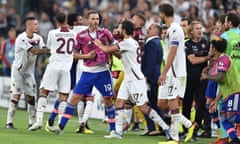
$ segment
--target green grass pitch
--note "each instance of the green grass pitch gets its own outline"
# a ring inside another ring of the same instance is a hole
[[[75,129],[77,128],[78,124],[77,117],[75,116],[69,121],[67,127],[62,135],[54,135],[56,134],[46,132],[44,128],[40,130],[36,131],[28,131],[27,128],[28,123],[27,122],[27,110],[17,110],[16,114],[14,118],[14,123],[17,128],[16,130],[9,129],[5,129],[6,117],[7,113],[7,109],[3,108],[0,108],[0,144],[156,144],[160,141],[164,141],[166,137],[160,136],[138,136],[144,131],[135,132],[129,131],[128,133],[124,133],[123,139],[106,139],[102,136],[109,134],[108,129],[108,125],[104,123],[100,120],[92,119],[89,120],[89,125],[91,129],[96,133],[92,134],[79,134],[75,133]],[[216,140],[215,138],[209,139],[204,139],[202,138],[195,142],[189,142],[189,144],[207,144],[211,142]],[[45,122],[49,115],[48,113],[44,114]],[[181,144],[185,143],[181,141]]]

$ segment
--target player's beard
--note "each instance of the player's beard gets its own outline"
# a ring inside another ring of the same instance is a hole
[[[98,23],[94,23],[93,26],[96,30],[97,29],[99,25]]]
[[[121,39],[123,40],[124,38],[124,36],[122,32],[119,33],[121,34],[119,34]]]
[[[161,21],[161,25],[166,24],[166,22],[164,18],[162,18]]]

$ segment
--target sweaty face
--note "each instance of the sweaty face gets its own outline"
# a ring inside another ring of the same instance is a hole
[[[152,24],[147,30],[147,37],[151,37],[155,35],[156,35],[156,30],[155,25]]]
[[[187,20],[183,20],[183,22],[182,20],[180,24],[183,29],[185,34],[187,34],[188,28],[188,21]]]
[[[167,33],[167,29],[163,29],[161,34],[161,38],[164,39],[166,38]]]
[[[92,13],[94,14],[90,14],[88,19],[89,27],[92,27],[93,29],[97,29],[97,28],[99,25],[99,15],[96,13]]]
[[[76,25],[83,25],[83,20],[81,16],[78,16],[76,21]]]
[[[161,12],[160,11],[159,16],[161,19],[162,24],[166,24],[165,17],[163,13]]]
[[[38,20],[32,20],[28,22],[27,25],[29,29],[30,30],[35,33],[38,32],[39,27]]]
[[[201,38],[202,34],[202,25],[200,24],[194,24],[193,27],[193,32],[192,30],[193,35],[194,36],[192,37]]]
[[[217,23],[216,21],[215,30],[215,34],[219,36],[220,36],[220,33],[221,35],[224,31],[224,24],[222,24],[222,23],[218,21]]]

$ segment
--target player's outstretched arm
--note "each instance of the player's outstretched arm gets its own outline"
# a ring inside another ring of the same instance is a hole
[[[111,45],[103,45],[99,39],[95,39],[93,42],[93,43],[105,52],[108,53],[114,53],[120,50],[119,49],[119,48],[117,44]]]
[[[50,54],[50,49],[49,49],[45,47],[41,49],[33,47],[28,50],[35,55],[49,54]]]
[[[90,51],[89,53],[85,54],[81,54],[78,52],[74,52],[74,59],[94,59],[96,56],[96,51],[94,50]]]

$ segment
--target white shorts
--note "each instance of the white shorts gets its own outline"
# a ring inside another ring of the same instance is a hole
[[[23,94],[23,93],[28,96],[36,96],[36,83],[35,79],[34,74],[33,72],[21,72],[18,70],[14,68],[12,69],[11,78],[11,92],[14,94]]]
[[[184,98],[184,96],[186,85],[186,77],[182,77],[174,78],[176,77],[167,76],[166,80],[166,84],[159,87],[158,98],[159,99],[174,99],[178,97],[183,98]]]
[[[129,81],[123,80],[123,81],[119,89],[119,91],[117,97],[117,98],[126,100],[130,100],[130,101],[138,106],[141,106],[147,102],[148,102],[147,93],[147,89],[146,84],[144,79],[142,80]]]
[[[59,93],[63,93],[68,94],[70,91],[71,80],[70,77],[70,71],[62,70],[60,70],[52,68],[47,67],[43,76],[42,81],[40,87],[45,89],[51,91],[57,90]]]

